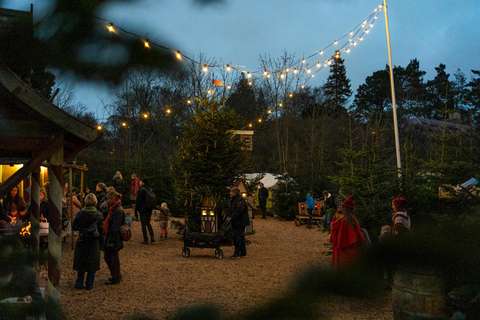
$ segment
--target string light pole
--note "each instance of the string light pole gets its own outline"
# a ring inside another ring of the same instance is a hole
[[[401,161],[400,152],[399,139],[398,126],[396,108],[395,91],[394,86],[393,67],[392,62],[391,49],[389,31],[387,8],[386,0],[383,0],[384,10],[385,14],[386,30],[388,49],[389,61],[390,79],[391,85],[392,105],[394,125],[395,143],[396,154],[398,175],[399,179],[402,177],[401,172]]]

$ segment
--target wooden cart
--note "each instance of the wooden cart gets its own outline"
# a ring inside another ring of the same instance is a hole
[[[296,214],[295,224],[296,226],[300,226],[303,224],[308,224],[309,216],[306,209],[307,205],[306,202],[299,202],[298,205],[299,210],[299,214],[297,216]],[[312,217],[312,225],[317,224],[319,228],[323,226],[323,219],[320,215],[320,210],[323,204],[323,200],[321,201],[315,201],[315,210],[313,210]]]

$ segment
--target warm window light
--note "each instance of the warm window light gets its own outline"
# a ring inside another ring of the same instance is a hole
[[[227,71],[231,71],[231,66],[227,65],[226,68]]]
[[[146,48],[150,48],[149,42],[148,39],[146,40],[144,40],[144,45]]]
[[[171,109],[167,109],[166,112],[166,113],[170,114],[171,113]]]
[[[106,28],[110,31],[108,32],[114,32],[115,30],[113,26],[113,23],[112,23]]]

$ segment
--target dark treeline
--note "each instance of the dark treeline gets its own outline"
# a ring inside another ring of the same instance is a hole
[[[402,167],[402,180],[398,180],[388,65],[384,70],[376,71],[353,93],[342,57],[333,57],[329,75],[324,85],[317,87],[302,86],[309,75],[286,73],[283,79],[273,76],[253,79],[227,72],[220,74],[204,74],[197,64],[182,72],[169,74],[139,69],[130,72],[110,102],[104,106],[110,116],[103,123],[105,134],[101,140],[77,157],[77,163],[88,163],[88,181],[90,188],[99,180],[109,182],[115,171],[120,170],[128,181],[131,173],[135,172],[141,177],[149,177],[162,199],[179,205],[176,210],[183,210],[176,198],[174,169],[184,133],[181,125],[196,114],[196,106],[205,101],[220,101],[225,112],[234,111],[237,117],[235,129],[254,130],[253,150],[237,160],[243,164],[244,172],[267,172],[280,174],[284,177],[277,194],[277,214],[291,219],[295,213],[296,201],[302,201],[307,190],[312,189],[319,196],[324,188],[341,198],[351,193],[357,197],[359,216],[366,227],[376,227],[380,224],[388,222],[391,198],[402,195],[411,200],[411,211],[414,216],[437,210],[438,187],[443,184],[458,184],[478,175],[480,108],[480,72],[472,70],[472,78],[468,79],[459,69],[453,76],[446,73],[444,64],[440,64],[436,69],[437,75],[432,80],[425,80],[418,60],[414,59],[405,67],[395,66],[394,72]],[[265,70],[284,70],[292,65],[296,58],[285,53],[281,58],[261,57],[259,62]],[[225,81],[225,87],[215,86],[211,92],[213,78]],[[76,115],[92,121],[91,116],[78,111]],[[216,63],[200,55],[200,62]]]

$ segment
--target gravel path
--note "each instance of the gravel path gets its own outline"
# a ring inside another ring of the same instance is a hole
[[[184,308],[205,303],[217,305],[226,316],[250,312],[270,299],[281,296],[295,279],[304,269],[316,264],[328,266],[331,258],[321,254],[326,250],[324,243],[328,242],[328,235],[317,229],[308,230],[305,225],[298,227],[292,222],[279,221],[271,217],[266,220],[254,219],[255,234],[247,236],[247,249],[248,257],[237,260],[229,259],[234,250],[233,246],[224,246],[225,259],[219,260],[214,257],[214,249],[191,248],[190,258],[182,258],[183,241],[169,228],[169,238],[164,240],[157,238],[154,244],[145,245],[140,243],[142,239],[140,223],[134,222],[132,238],[120,253],[123,280],[119,285],[107,286],[103,283],[109,278],[108,269],[102,258],[101,270],[97,272],[93,291],[73,289],[76,273],[72,268],[73,252],[70,248],[69,238],[63,245],[62,260],[61,298],[63,310],[72,319],[122,319],[135,315],[144,315],[159,319],[168,319]],[[333,299],[326,315],[330,319],[393,319],[389,293],[377,301],[370,302],[341,297],[343,304],[337,304]],[[155,234],[159,234],[158,222],[152,222]]]

